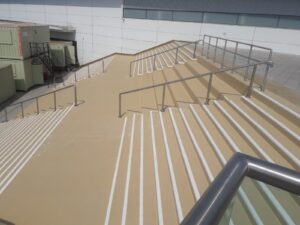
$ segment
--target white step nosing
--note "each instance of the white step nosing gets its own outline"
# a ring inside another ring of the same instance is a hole
[[[158,54],[158,53],[155,48],[154,52],[158,55],[156,56],[158,60],[160,66],[156,66],[157,71],[158,70],[162,70],[163,68],[163,66],[161,60],[161,54]]]
[[[204,132],[206,136],[213,146],[213,148],[217,154],[223,165],[224,165],[228,162],[227,161],[224,156],[220,150],[218,146],[214,141],[208,130],[202,121],[192,105],[190,103],[190,107],[196,119]],[[250,215],[256,223],[256,224],[263,225],[264,225],[262,221],[256,211],[245,192],[244,192],[243,188],[240,188],[238,191],[239,194],[243,200],[246,206],[247,210],[251,211],[250,212]]]
[[[260,107],[251,100],[250,99],[245,97],[246,96],[242,96],[242,99],[249,105],[257,111],[262,115],[267,118],[274,123],[284,131],[290,135],[293,138],[299,142],[300,142],[300,135],[299,135],[288,127],[285,124],[278,120],[266,111]]]
[[[135,131],[135,121],[136,115],[134,112],[133,116],[131,132],[130,138],[130,142],[129,151],[127,168],[126,175],[125,187],[124,194],[123,207],[122,212],[121,225],[125,225],[126,223],[127,214],[128,208],[128,203],[129,191],[131,174],[132,164],[133,150]]]
[[[165,128],[163,119],[162,112],[159,112],[160,121],[163,137],[165,148],[167,159],[169,171],[170,176],[172,185],[173,193],[175,200],[176,207],[178,219],[179,223],[181,223],[184,217],[183,216],[183,212],[179,195],[179,193],[177,185],[176,178],[172,161],[172,159],[169,147],[167,136]]]
[[[266,185],[261,183],[262,182],[257,182],[257,183],[264,193],[265,193],[269,200],[277,211],[277,212],[287,224],[295,225],[295,224],[284,208],[279,202],[275,196],[274,196]],[[206,105],[203,105],[204,109],[210,118],[219,130],[223,136],[230,145],[234,150],[236,152],[242,152],[230,136],[221,125],[213,115],[210,111]]]
[[[23,168],[37,151],[42,145],[44,142],[65,117],[73,107],[72,105],[71,107],[67,108],[63,112],[61,117],[54,121],[54,123],[53,125],[52,123],[50,128],[48,128],[48,132],[45,132],[43,136],[39,141],[40,142],[35,142],[34,147],[33,145],[29,151],[28,150],[25,156],[23,156],[24,160],[25,161],[19,161],[17,165],[15,165],[20,167],[16,168],[18,167],[15,167],[16,170],[12,171],[7,175],[5,179],[9,178],[5,183],[5,180],[2,180],[0,184],[0,195],[14,179]],[[27,155],[28,153],[28,157]]]
[[[293,154],[280,142],[269,133],[264,127],[259,124],[247,114],[237,105],[231,100],[230,100],[226,97],[225,96],[225,100],[241,115],[251,124],[256,127],[257,131],[258,130],[271,142],[287,156],[291,162],[300,167],[300,160]]]
[[[186,152],[186,149],[181,138],[181,137],[176,121],[174,116],[173,111],[170,107],[169,109],[169,112],[171,119],[172,124],[175,131],[176,138],[179,145],[179,147],[185,166],[192,188],[195,200],[198,201],[196,200],[200,199],[200,194],[195,178],[190,164],[189,159]]]
[[[20,130],[13,135],[10,135],[10,139],[8,139],[5,143],[5,145],[1,146],[2,148],[0,156],[0,159],[6,154],[7,150],[12,149],[14,149],[13,148],[24,136],[28,135],[28,132],[23,132],[29,129],[27,128],[30,128],[30,131],[35,125],[37,120],[38,122],[42,116],[35,116],[37,117],[33,120],[29,120],[26,126],[20,128]],[[13,141],[13,143],[10,142]],[[1,161],[0,163],[1,165]]]
[[[237,128],[244,137],[255,149],[263,158],[270,162],[274,162],[270,156],[261,148],[261,146],[256,143],[252,137],[252,136],[249,135],[244,128],[242,128],[240,124],[234,120],[232,116],[220,105],[218,101],[214,101],[214,103],[221,112],[231,123],[233,125]]]
[[[184,122],[185,126],[188,131],[190,137],[192,141],[198,156],[202,163],[202,165],[203,165],[210,182],[211,182],[214,180],[214,176],[208,164],[208,160],[205,157],[203,153],[203,151],[199,145],[188,122],[184,113],[182,109],[183,108],[179,108],[179,111]]]
[[[112,208],[112,203],[113,201],[116,184],[118,174],[119,170],[120,163],[123,147],[124,140],[126,127],[127,125],[127,117],[125,117],[121,134],[120,144],[119,145],[117,158],[114,172],[111,189],[109,197],[108,203],[105,220],[104,225],[108,225],[109,223],[111,210]]]
[[[152,145],[153,157],[154,169],[155,179],[156,191],[157,205],[158,223],[160,225],[164,225],[163,212],[162,206],[162,202],[160,186],[159,170],[158,166],[157,153],[155,137],[154,125],[153,120],[153,111],[150,111],[150,121],[151,129]]]
[[[295,117],[299,120],[300,120],[300,114],[291,109],[285,105],[281,103],[273,98],[262,92],[255,89],[253,89],[255,93],[259,95],[268,100],[280,108],[287,112],[291,115]]]
[[[0,137],[1,137],[3,132],[4,132],[9,128],[13,127],[14,126],[21,121],[20,118],[15,118],[17,119],[10,120],[6,122],[1,122],[0,124],[1,128],[0,129],[1,129],[0,133]]]
[[[34,127],[32,128],[36,128],[37,126],[37,129],[34,129],[33,132],[29,133],[28,134],[26,137],[21,140],[21,142],[18,142],[17,146],[14,146],[14,149],[9,152],[10,153],[9,156],[10,157],[6,162],[5,164],[1,165],[0,172],[6,165],[6,164],[10,163],[0,175],[0,178],[4,175],[7,170],[14,165],[15,162],[21,157],[23,153],[26,153],[26,151],[31,145],[35,143],[35,142],[39,137],[37,134],[43,135],[43,132],[42,132],[46,127],[45,125],[52,120],[53,117],[56,118],[58,114],[52,113],[54,114],[50,114],[51,117],[46,118],[46,117],[43,118],[41,122],[42,123],[36,123]],[[15,158],[13,157],[18,156]]]
[[[140,188],[139,186],[140,191],[139,208],[139,225],[143,225],[144,223],[144,116],[145,115],[141,114],[141,118],[140,137]]]

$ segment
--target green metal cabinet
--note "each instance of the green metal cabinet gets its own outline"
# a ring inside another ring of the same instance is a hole
[[[15,82],[14,81],[12,67],[11,65],[2,65],[4,66],[0,66],[0,104],[10,98],[14,96],[16,92]]]

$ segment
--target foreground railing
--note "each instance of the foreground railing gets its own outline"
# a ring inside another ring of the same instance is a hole
[[[273,52],[271,48],[269,48],[257,45],[229,39],[213,36],[208,35],[204,35],[202,45],[201,54],[212,61],[220,64],[220,68],[233,68],[237,65],[238,61],[242,61],[242,64],[259,63],[257,62],[271,61]],[[266,85],[268,73],[271,66],[267,63],[264,71],[262,83],[258,85],[260,85],[263,92]],[[249,68],[247,68],[243,75],[245,80],[248,78]]]
[[[57,92],[59,92],[63,90],[73,88],[74,92],[74,105],[76,106],[78,105],[77,92],[77,87],[75,83],[74,85],[70,85],[47,93],[30,98],[27,99],[20,102],[15,103],[11,104],[3,109],[5,116],[5,120],[7,123],[8,119],[8,108],[14,107],[14,106],[18,107],[18,105],[21,109],[21,115],[23,119],[25,115],[24,112],[24,105],[25,103],[35,101],[36,107],[36,113],[38,114],[40,113],[39,98],[49,95],[53,95],[53,101],[54,111],[58,110],[57,109],[57,100],[56,96]]]
[[[253,179],[257,182],[262,182],[281,189],[296,196],[294,197],[299,199],[300,191],[300,173],[263,160],[258,159],[241,153],[236,153],[226,165],[207,190],[201,198],[190,211],[180,225],[213,225],[220,224],[221,219],[224,217],[229,206],[237,192],[243,180],[247,177]],[[239,221],[239,225],[244,222]],[[229,222],[230,218],[228,218]]]
[[[154,72],[157,68],[156,64],[157,60],[157,57],[160,55],[173,51],[175,51],[174,64],[177,64],[178,62],[178,55],[180,51],[180,49],[185,48],[188,46],[192,46],[193,48],[193,52],[192,57],[195,58],[196,58],[196,53],[198,44],[203,40],[198,40],[194,42],[189,42],[178,46],[170,49],[164,50],[166,51],[159,52],[155,54],[131,61],[130,64],[129,76],[131,77],[132,75],[132,69],[133,65],[138,63],[141,61],[150,59],[151,60],[152,60],[153,70]]]
[[[209,76],[209,79],[207,89],[206,99],[205,104],[209,104],[211,89],[212,88],[213,76],[214,75],[231,71],[235,71],[242,68],[248,68],[246,69],[253,67],[252,73],[246,94],[245,95],[246,97],[250,97],[252,93],[253,85],[256,73],[257,67],[261,65],[267,65],[267,63],[270,67],[272,65],[272,61],[267,61],[263,62],[260,62],[252,64],[245,65],[233,67],[234,68],[227,68],[212,72],[210,72],[202,74],[196,74],[192,76],[176,80],[166,82],[148,86],[123,92],[119,93],[119,117],[122,117],[122,97],[123,95],[141,91],[148,89],[152,89],[158,87],[163,87],[162,94],[162,98],[161,111],[164,111],[165,107],[165,93],[166,85],[168,85],[193,79]]]

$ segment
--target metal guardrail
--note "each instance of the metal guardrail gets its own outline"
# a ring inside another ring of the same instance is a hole
[[[189,45],[193,45],[194,47],[193,54],[193,58],[196,58],[196,54],[197,46],[202,40],[196,40],[198,41],[191,42],[185,43],[187,44],[180,45],[176,47],[170,49],[164,50],[166,51],[159,52],[155,54],[138,59],[131,61],[130,64],[129,76],[131,77],[132,75],[132,66],[133,64],[146,59],[153,58],[153,70],[156,70],[156,62],[157,56],[163,54],[167,52],[174,51],[174,50],[176,51],[175,56],[175,62],[173,63],[177,64],[178,62],[178,57],[179,49],[182,48],[183,48]]]
[[[119,117],[122,117],[122,96],[126,94],[137,92],[158,87],[163,87],[162,100],[161,111],[164,111],[165,107],[164,105],[165,99],[165,91],[166,85],[172,84],[202,77],[209,76],[209,79],[205,104],[209,104],[210,96],[210,94],[212,86],[213,75],[226,72],[233,71],[243,68],[248,68],[253,67],[253,69],[248,89],[245,95],[246,97],[250,97],[252,93],[252,91],[254,80],[256,74],[257,66],[262,65],[266,65],[270,66],[272,65],[272,61],[266,61],[264,62],[259,62],[257,63],[244,65],[231,68],[227,68],[212,72],[210,72],[202,74],[196,74],[192,76],[176,80],[166,82],[148,86],[131,90],[119,93]]]
[[[191,210],[181,223],[181,225],[214,225],[218,224],[236,193],[242,182],[245,177],[248,177],[268,184],[284,190],[297,195],[300,195],[300,173],[272,163],[262,160],[240,153],[236,153],[229,161],[204,194]]]
[[[22,118],[24,118],[24,103],[29,102],[35,100],[37,113],[38,114],[40,113],[39,100],[39,98],[52,94],[53,94],[53,99],[54,111],[58,110],[57,109],[57,106],[56,93],[66,89],[73,88],[74,88],[74,105],[76,106],[78,105],[77,92],[77,88],[76,84],[73,84],[50,92],[30,98],[27,99],[20,102],[14,103],[4,108],[5,118],[6,123],[8,120],[8,108],[20,105],[21,109]]]
[[[216,62],[217,50],[221,50],[222,52],[222,56],[220,64],[220,68],[223,69],[222,68],[226,67],[225,62],[225,57],[226,53],[229,53],[233,55],[233,58],[230,67],[235,67],[237,58],[237,56],[244,58],[247,62],[248,64],[252,62],[250,61],[258,62],[267,61],[271,61],[273,52],[271,48],[269,48],[257,45],[229,39],[208,35],[204,35],[203,37],[202,48],[202,56],[204,56],[205,54],[205,44],[207,44],[206,53],[206,56],[209,60],[210,56],[210,48],[214,48],[213,54],[212,58],[213,62]],[[266,59],[262,60],[259,60],[253,57],[254,48],[260,51],[266,51],[267,55]],[[271,65],[266,65],[266,67],[263,78],[262,84],[260,84],[262,92],[263,91],[264,91],[266,86],[267,78],[270,66]],[[238,48],[241,46],[247,46],[249,49],[248,55],[244,55],[239,53],[238,50],[240,49],[245,50],[245,48]],[[244,75],[244,79],[246,80],[249,73],[249,69],[247,69]],[[231,43],[234,47],[234,51],[229,50],[228,47]],[[220,46],[220,41],[224,41],[224,45]]]

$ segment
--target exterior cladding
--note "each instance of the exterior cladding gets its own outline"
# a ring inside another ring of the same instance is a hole
[[[257,14],[281,15],[290,16],[300,16],[300,0],[183,0],[124,0],[124,8],[154,9],[165,10],[173,10],[196,11],[213,12],[234,13]]]

